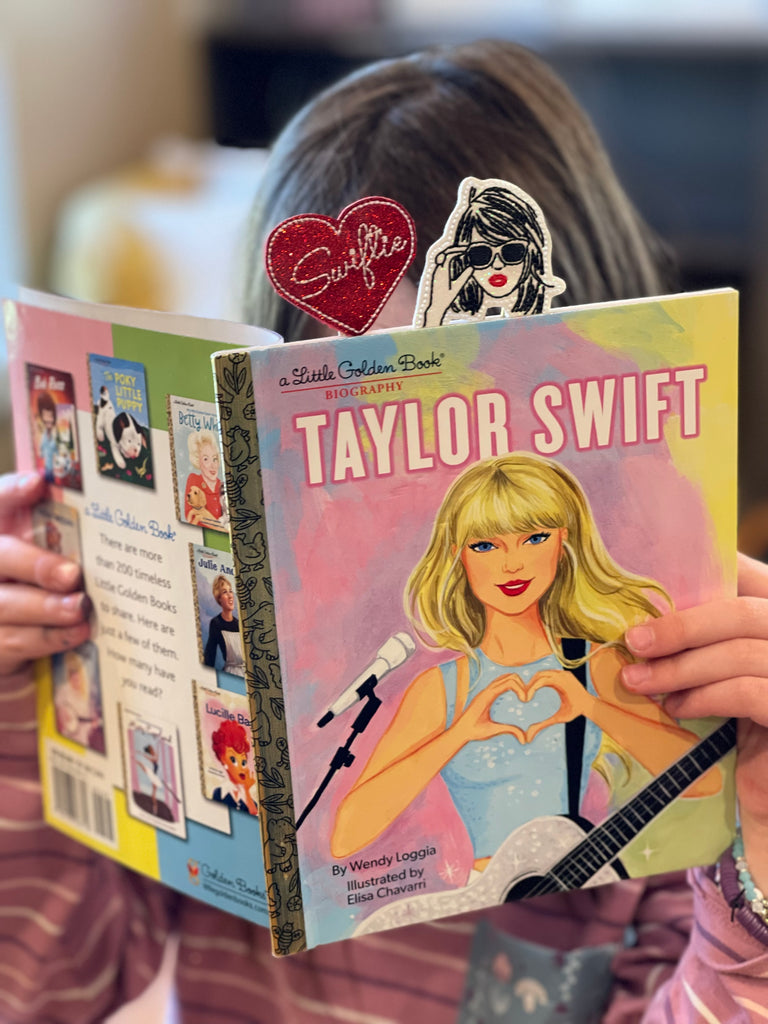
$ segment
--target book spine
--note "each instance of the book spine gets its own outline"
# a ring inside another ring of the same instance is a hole
[[[252,734],[257,753],[256,766],[260,823],[274,954],[287,955],[307,948],[296,841],[296,827],[280,665],[276,629],[262,485],[257,422],[253,397],[252,365],[248,352],[219,353],[214,359],[218,411],[224,461],[226,494],[229,507],[231,538],[246,666],[246,684],[250,703]]]

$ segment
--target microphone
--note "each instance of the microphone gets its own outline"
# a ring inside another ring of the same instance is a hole
[[[375,659],[341,694],[317,723],[318,727],[324,727],[336,716],[340,714],[362,698],[360,690],[365,683],[372,679],[374,685],[388,673],[403,664],[416,650],[415,642],[410,635],[404,632],[399,632],[390,637],[379,649]]]

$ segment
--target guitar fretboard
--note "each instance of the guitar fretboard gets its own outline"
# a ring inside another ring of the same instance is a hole
[[[729,719],[634,796],[631,800],[600,825],[592,829],[583,840],[549,870],[547,875],[528,895],[540,895],[552,892],[580,888],[603,867],[613,861],[637,834],[667,806],[730,750],[736,743],[736,719]]]

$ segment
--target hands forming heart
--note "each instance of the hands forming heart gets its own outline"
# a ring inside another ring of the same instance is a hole
[[[465,725],[472,730],[471,739],[489,738],[496,735],[507,734],[515,736],[521,744],[528,744],[543,730],[553,725],[570,721],[585,712],[585,699],[588,695],[576,677],[568,670],[548,669],[536,673],[527,685],[517,673],[509,673],[499,676],[471,701],[462,716],[462,722],[469,715]]]

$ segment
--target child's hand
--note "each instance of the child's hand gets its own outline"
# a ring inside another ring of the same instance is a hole
[[[82,590],[82,577],[79,567],[62,556],[47,552],[14,535],[29,508],[45,496],[44,480],[35,474],[5,474],[0,477],[0,677],[17,672],[28,660],[76,647],[91,635],[87,620],[90,610],[90,601]]]
[[[690,718],[712,715],[744,717],[768,727],[768,566],[739,555],[739,598],[718,601],[665,615],[629,630],[626,639],[632,653],[648,661],[624,666],[621,680],[630,690],[653,695],[666,694],[665,707],[673,716]]]
[[[453,302],[474,273],[472,266],[465,268],[457,278],[452,280],[450,274],[452,257],[466,251],[464,246],[446,248],[436,255],[430,285],[429,297],[421,318],[421,326],[428,327],[440,326]]]
[[[668,694],[663,705],[674,717],[691,718],[711,715],[740,718],[738,738],[737,785],[741,817],[750,868],[755,877],[762,876],[764,891],[768,889],[768,694],[768,566],[740,554],[739,559],[739,598],[719,601],[662,616],[628,631],[626,639],[631,652],[647,661],[622,668],[622,681],[632,691],[652,695]]]

